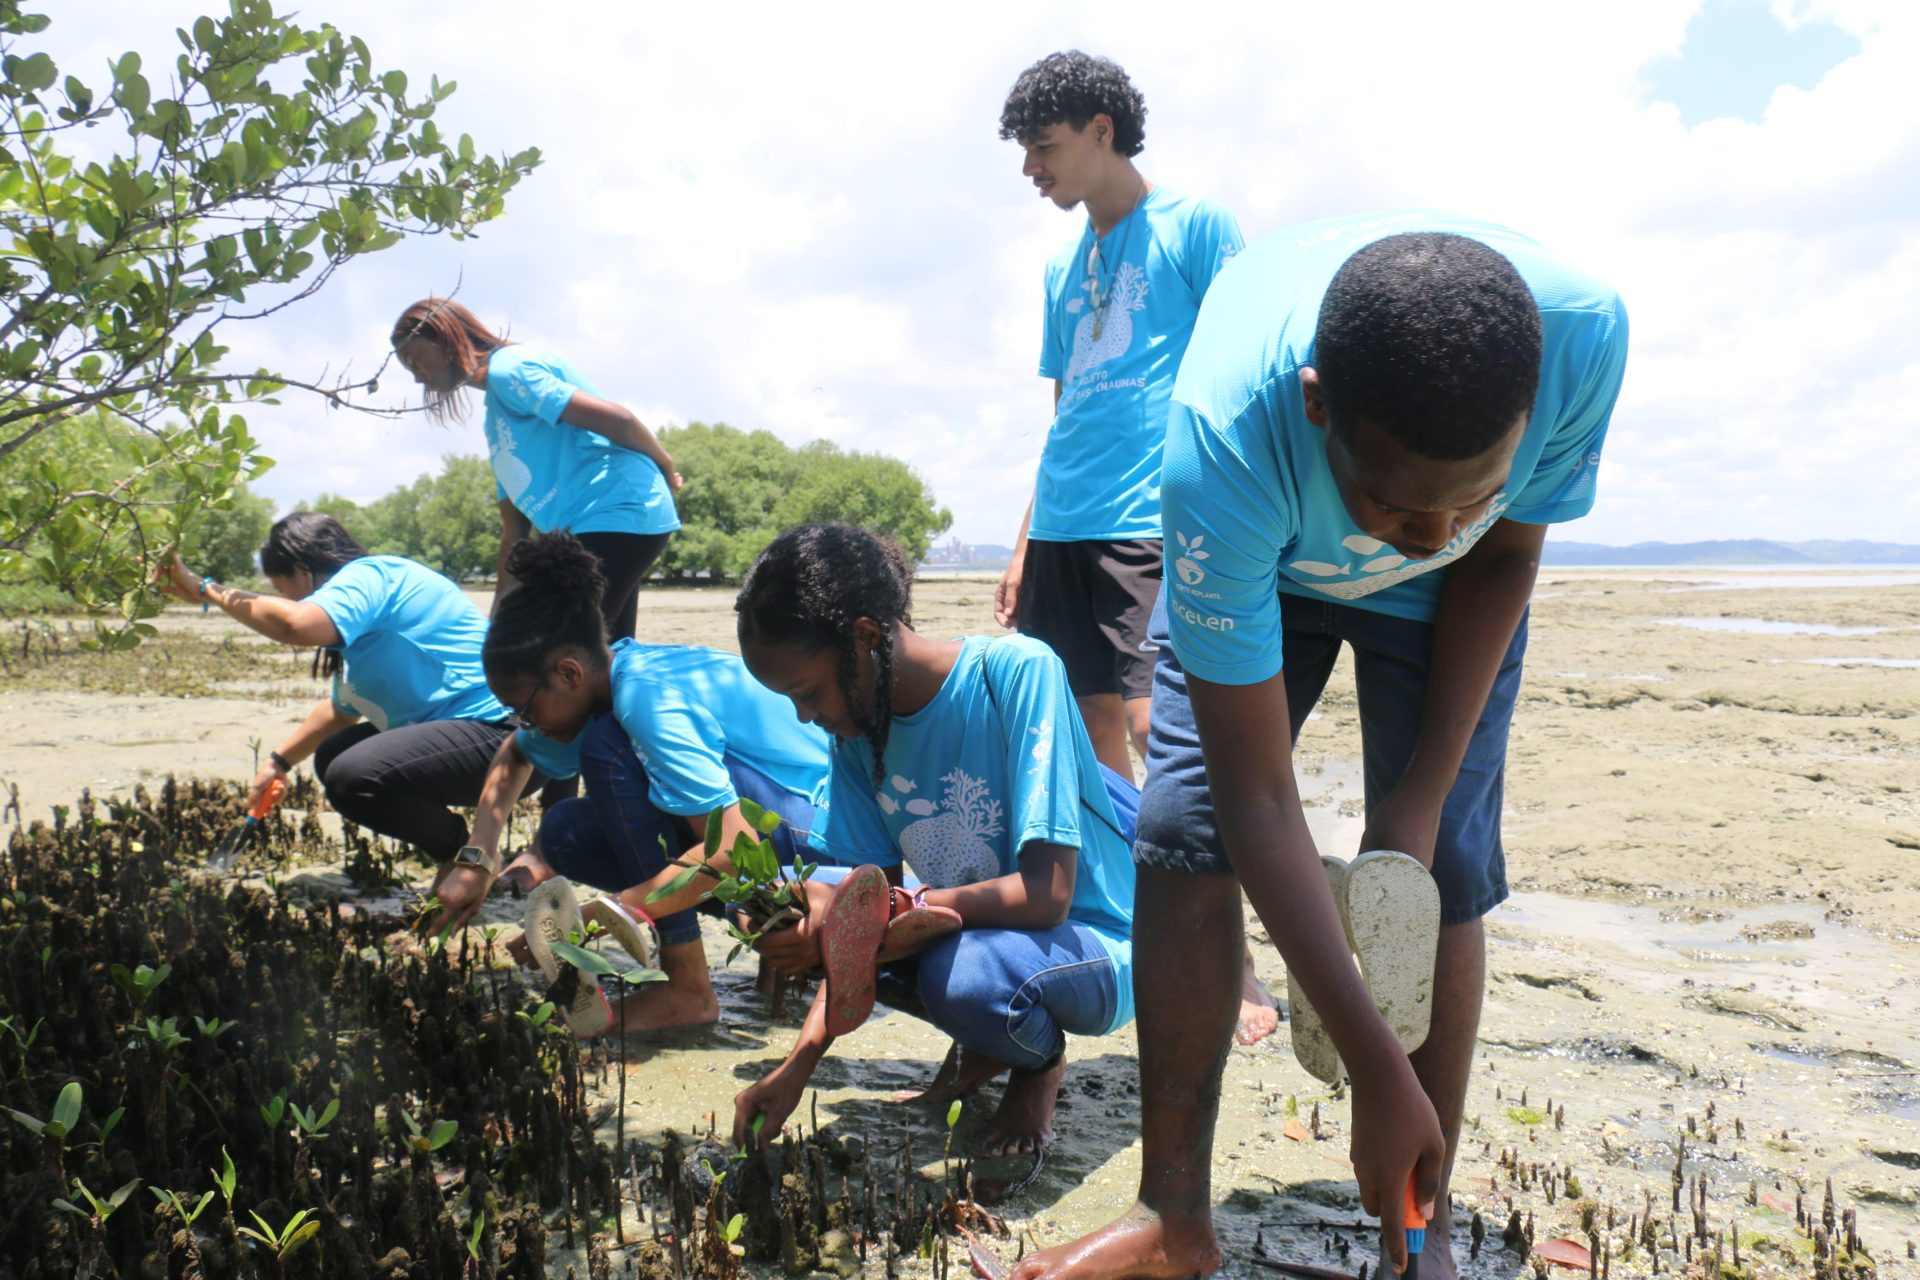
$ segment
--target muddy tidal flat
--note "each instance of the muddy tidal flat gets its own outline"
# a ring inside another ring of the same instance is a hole
[[[1908,1250],[1920,1242],[1920,571],[1542,570],[1506,785],[1505,850],[1512,898],[1488,917],[1489,984],[1455,1190],[1454,1237],[1466,1276],[1532,1276],[1555,1239],[1600,1245],[1614,1275],[1650,1275],[1648,1212],[1661,1273],[1707,1274],[1715,1260],[1753,1276],[1817,1274],[1808,1217],[1819,1229],[1828,1191],[1881,1276],[1920,1276]],[[130,655],[78,655],[66,635],[0,626],[0,777],[30,822],[87,790],[110,796],[173,773],[241,779],[320,694],[304,659],[184,608],[162,620],[162,639]],[[1229,1276],[1269,1275],[1278,1259],[1354,1273],[1376,1261],[1345,1161],[1350,1108],[1294,1062],[1284,1023],[1276,1037],[1232,1052],[1224,1081],[1214,1189]],[[1128,1204],[1140,1171],[1135,1033],[1072,1043],[1055,1147],[1038,1181],[1006,1209],[1016,1238],[991,1242],[1002,1256],[1072,1238]],[[714,1030],[626,1040],[626,1135],[727,1127],[734,1094],[779,1060],[794,1039],[798,1007],[776,1020],[742,960],[716,972],[723,1018]],[[937,1168],[946,1119],[890,1100],[928,1077],[947,1046],[925,1023],[888,1009],[838,1046],[816,1078],[820,1128],[896,1150],[903,1134]],[[1343,664],[1297,747],[1301,786],[1322,849],[1352,855],[1361,830],[1358,722],[1349,665]],[[732,646],[730,592],[656,589],[642,596],[642,639]],[[916,618],[933,635],[991,630],[991,581],[936,577],[919,584]],[[1285,993],[1279,953],[1251,921],[1261,975]],[[966,1106],[957,1137],[979,1129],[999,1095],[995,1085]],[[719,967],[729,943],[709,924],[709,955]],[[1468,1260],[1475,1214],[1486,1230],[1477,1258]],[[518,905],[500,899],[487,914],[508,924]]]

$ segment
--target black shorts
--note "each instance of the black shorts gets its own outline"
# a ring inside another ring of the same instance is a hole
[[[1044,641],[1062,659],[1075,697],[1118,694],[1127,699],[1151,697],[1158,646],[1149,639],[1149,623],[1163,577],[1162,540],[1056,542],[1029,539],[1018,603],[1018,630]]]

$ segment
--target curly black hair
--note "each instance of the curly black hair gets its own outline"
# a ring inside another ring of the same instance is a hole
[[[785,531],[761,553],[747,573],[735,602],[739,641],[794,646],[809,654],[832,648],[838,652],[838,686],[872,748],[876,785],[885,780],[884,756],[892,720],[892,660],[896,631],[910,624],[912,569],[899,545],[860,528],[842,524],[810,524]],[[875,652],[876,674],[873,706],[862,707],[857,688],[857,653],[852,629],[862,617],[877,623],[884,637]]]
[[[1028,141],[1044,129],[1064,121],[1077,131],[1084,128],[1094,115],[1105,113],[1114,123],[1113,149],[1119,156],[1130,158],[1143,151],[1146,110],[1143,97],[1119,65],[1107,59],[1072,50],[1048,55],[1022,72],[1011,89],[1000,116],[999,135],[1003,140]]]
[[[597,671],[606,665],[607,642],[600,602],[606,586],[598,558],[572,534],[559,530],[519,541],[509,552],[506,568],[518,583],[499,600],[481,649],[483,666],[489,682],[544,677],[556,651],[569,648],[580,650],[587,666]]]
[[[1327,412],[1336,429],[1360,420],[1371,422],[1422,458],[1452,461],[1478,457],[1505,439],[1516,418],[1529,413],[1537,390],[1542,354],[1542,330],[1538,307],[1523,278],[1503,255],[1478,241],[1453,233],[1408,233],[1383,238],[1353,253],[1336,273],[1324,297],[1318,316],[1314,362]]]

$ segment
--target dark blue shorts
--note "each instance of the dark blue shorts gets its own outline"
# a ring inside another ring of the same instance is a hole
[[[1293,741],[1324,688],[1343,642],[1353,648],[1361,727],[1366,803],[1370,808],[1390,792],[1411,759],[1425,704],[1433,626],[1345,605],[1281,593],[1284,673]],[[1500,825],[1508,734],[1521,677],[1528,622],[1523,613],[1497,675],[1453,787],[1444,803],[1432,871],[1440,892],[1443,924],[1478,920],[1508,896]],[[1134,859],[1138,865],[1199,874],[1230,875],[1234,872],[1217,829],[1184,675],[1168,639],[1164,593],[1154,613],[1150,634],[1160,643],[1153,693],[1152,724]]]

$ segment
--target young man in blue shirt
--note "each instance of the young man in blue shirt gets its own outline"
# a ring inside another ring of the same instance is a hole
[[[997,620],[1043,640],[1061,656],[1098,757],[1114,771],[1130,775],[1129,737],[1144,754],[1154,655],[1146,630],[1161,577],[1160,465],[1169,394],[1205,291],[1242,242],[1236,223],[1220,206],[1154,186],[1133,163],[1144,146],[1145,103],[1120,66],[1076,51],[1049,55],[1021,73],[1002,111],[999,134],[1024,148],[1024,172],[1040,194],[1065,211],[1085,204],[1088,220],[1078,239],[1046,269],[1043,349],[1038,371],[1053,382],[1055,411],[1013,560],[996,592]]]
[[[1422,1278],[1454,1275],[1445,1202],[1482,1002],[1485,948],[1480,918],[1507,895],[1499,826],[1507,733],[1525,652],[1527,608],[1547,525],[1585,514],[1625,361],[1628,323],[1617,295],[1504,227],[1414,212],[1291,227],[1253,245],[1209,296],[1174,391],[1164,469],[1170,557],[1149,762],[1137,839],[1136,984],[1142,1088],[1143,1177],[1135,1208],[1088,1238],[1029,1257],[1014,1279],[1193,1275],[1221,1264],[1211,1220],[1209,1173],[1220,1077],[1233,1011],[1217,990],[1239,960],[1243,887],[1329,1033],[1353,1086],[1352,1160],[1365,1209],[1381,1216],[1385,1249],[1404,1266],[1401,1207],[1409,1179],[1431,1225],[1420,1260]],[[1432,871],[1442,905],[1429,1038],[1411,1056],[1402,1050],[1359,975],[1300,806],[1290,749],[1344,642],[1354,649],[1368,809],[1361,849],[1401,849]]]
[[[1133,162],[1144,147],[1145,102],[1122,68],[1106,59],[1074,51],[1051,54],[1021,72],[1003,108],[999,134],[1023,147],[1025,172],[1040,195],[1066,211],[1085,205],[1088,221],[1076,241],[1047,265],[1040,375],[1053,381],[1054,411],[1036,478],[1034,494],[996,597],[996,620],[1043,641],[1060,656],[1099,761],[1124,776],[1134,776],[1128,741],[1145,757],[1156,648],[1147,631],[1163,573],[1160,472],[1169,396],[1205,293],[1244,242],[1232,216],[1214,202],[1179,195],[1146,179]],[[1273,1001],[1254,973],[1249,955],[1243,964],[1240,1039],[1251,1044],[1278,1025]]]

